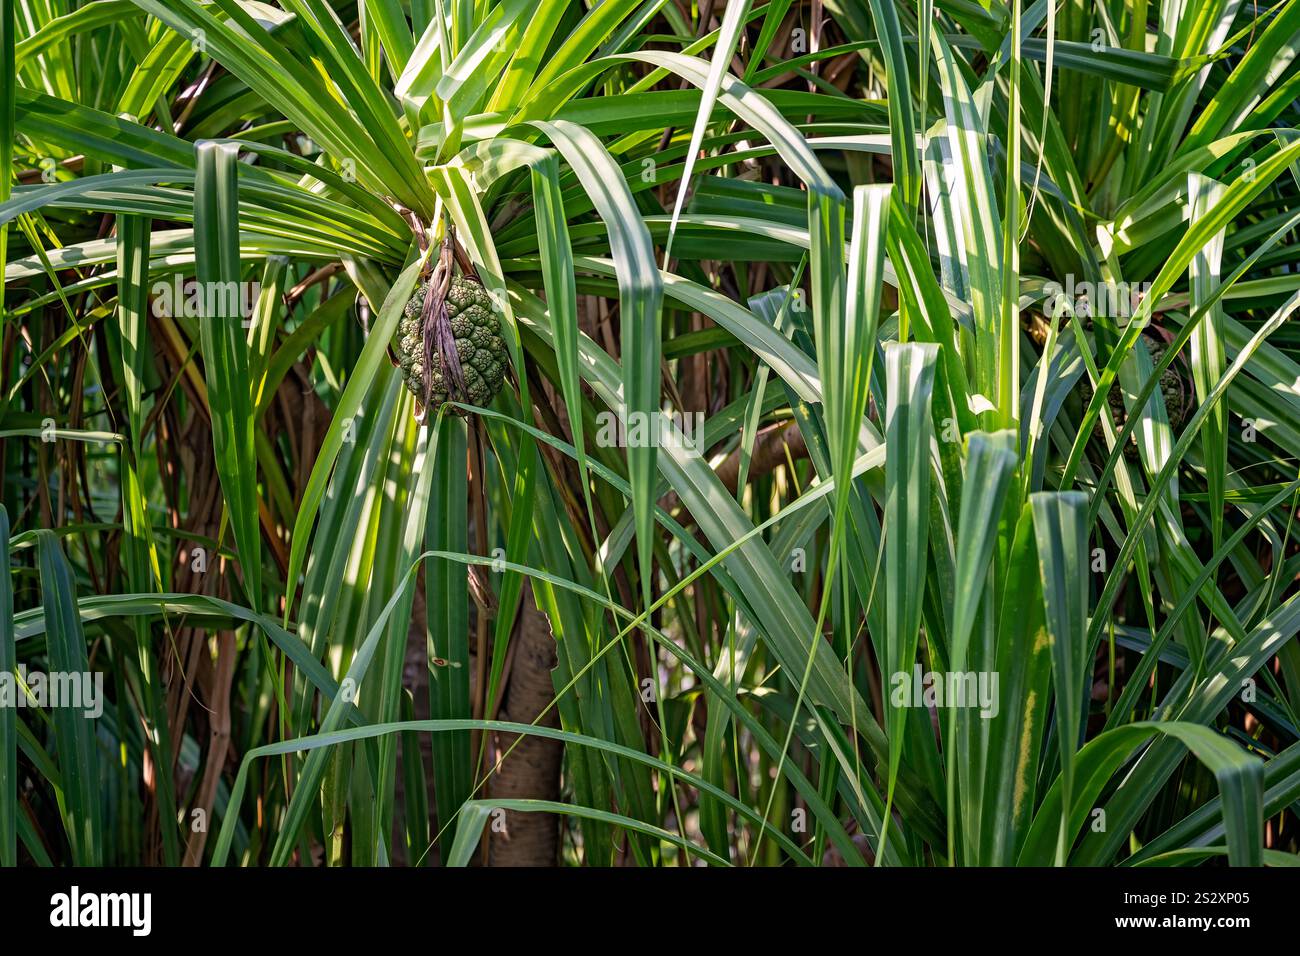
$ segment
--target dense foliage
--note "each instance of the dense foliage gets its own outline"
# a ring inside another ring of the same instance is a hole
[[[1300,344],[1289,321],[1300,302],[1300,0],[1035,1],[749,0],[5,0],[0,22],[0,260],[4,260],[0,416],[6,568],[0,579],[0,863],[165,864],[1109,865],[1295,862],[1300,786],[1300,554],[1292,521],[1300,487]],[[457,273],[446,329],[419,293],[439,260]],[[473,388],[438,377],[425,409],[423,369],[444,367],[453,348],[477,371]],[[60,677],[102,678],[98,715],[53,693]]]

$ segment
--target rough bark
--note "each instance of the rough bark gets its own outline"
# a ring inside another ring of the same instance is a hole
[[[529,586],[525,586],[521,610],[514,634],[514,655],[500,719],[524,724],[534,722],[555,696],[551,673],[556,665],[555,643],[547,617],[535,606]],[[561,742],[525,735],[501,734],[498,741],[500,753],[514,747],[489,784],[491,797],[559,800],[563,746]],[[506,811],[504,834],[490,826],[489,864],[493,866],[554,866],[559,862],[560,832],[557,814]],[[558,713],[553,707],[538,723],[552,727],[558,726]]]
[[[762,429],[757,434],[748,471],[750,478],[763,476],[790,460],[798,461],[808,456],[808,451],[801,432],[788,421]],[[717,475],[727,489],[734,495],[739,475],[741,460],[740,450],[736,450],[727,456],[716,468]]]
[[[418,720],[429,719],[428,671],[426,637],[426,605],[423,576],[417,580],[407,640],[403,671],[403,685],[412,693],[414,717]],[[414,859],[407,856],[404,845],[404,821],[406,817],[406,776],[404,771],[397,774],[395,784],[395,806],[393,838],[394,856],[408,866],[437,864],[438,858],[438,845],[420,849],[422,853],[427,852],[423,860],[413,853]],[[431,790],[432,734],[417,734],[418,748],[408,749],[405,735],[399,736],[399,756],[404,769],[407,761],[421,761],[423,768],[423,778],[431,789],[427,795],[429,810],[429,833],[437,833],[436,805]]]

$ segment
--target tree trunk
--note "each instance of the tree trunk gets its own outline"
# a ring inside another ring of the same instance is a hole
[[[526,724],[531,724],[556,696],[551,676],[557,660],[554,640],[547,617],[536,608],[530,586],[526,585],[514,636],[514,656],[499,719]],[[559,741],[524,735],[500,734],[498,753],[514,748],[490,780],[488,788],[491,797],[559,800],[563,744]],[[558,814],[506,811],[505,833],[490,824],[489,864],[493,866],[556,866],[559,861],[560,834]],[[554,707],[538,723],[554,728],[560,723]]]

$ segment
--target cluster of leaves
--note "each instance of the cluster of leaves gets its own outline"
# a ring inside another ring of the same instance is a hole
[[[1300,779],[1300,560],[1291,521],[1300,486],[1300,367],[1287,321],[1300,302],[1299,2],[1037,3],[575,0],[13,0],[0,13],[0,249],[5,268],[0,413],[6,567],[0,577],[0,667],[106,673],[105,715],[0,707],[0,863],[468,863],[496,811],[557,816],[568,859],[589,863],[933,865],[1283,863],[1293,860]],[[418,419],[387,347],[446,227],[452,226],[492,298],[515,376],[491,407]],[[544,613],[555,645],[554,700],[531,725],[497,719],[526,602]],[[493,796],[513,733],[563,743],[562,799]],[[917,706],[894,690],[917,670],[996,678],[997,707]],[[253,290],[248,306],[179,307],[183,278],[204,290]],[[608,442],[602,420],[653,420],[658,441]],[[1105,288],[1141,289],[1130,310],[1104,305]],[[704,416],[690,436],[665,412]]]

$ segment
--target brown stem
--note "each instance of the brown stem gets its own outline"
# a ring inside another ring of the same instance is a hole
[[[212,819],[217,790],[225,764],[231,738],[231,722],[230,699],[237,653],[233,632],[221,632],[217,638],[218,660],[207,694],[211,709],[208,715],[209,743],[202,780],[190,810],[201,809],[208,822]],[[184,865],[192,867],[201,863],[209,829],[206,825],[192,832],[186,846]]]
[[[546,708],[556,694],[551,672],[556,665],[555,642],[546,616],[536,606],[529,586],[524,587],[523,602],[510,646],[514,657],[501,718],[510,722],[558,727],[558,710]],[[560,773],[564,750],[562,742],[529,735],[500,734],[500,747],[505,754],[492,780],[493,797],[558,800],[560,795]],[[504,834],[490,828],[488,863],[495,867],[526,866],[555,866],[558,862],[560,841],[559,816],[548,813],[506,811]]]

